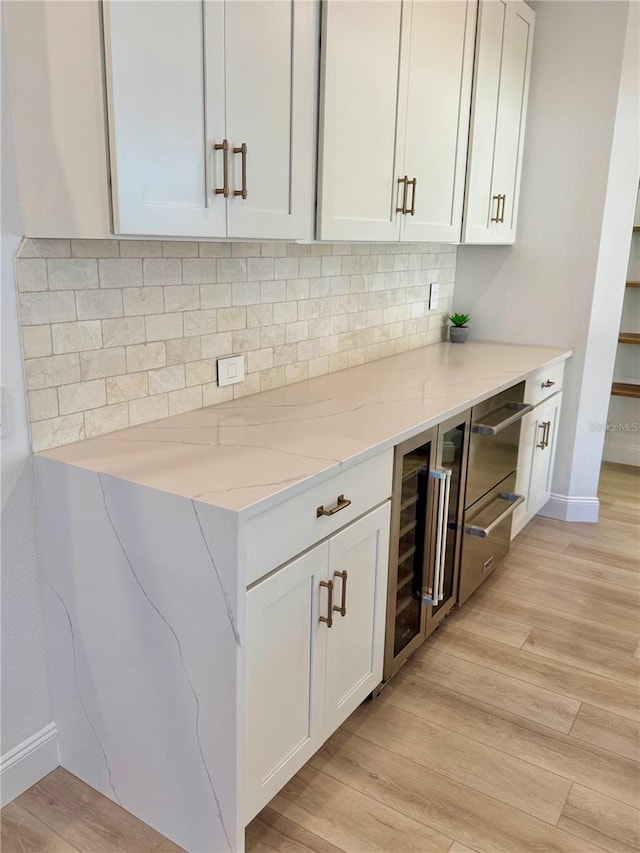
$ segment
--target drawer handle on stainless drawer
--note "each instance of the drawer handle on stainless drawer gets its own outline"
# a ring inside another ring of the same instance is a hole
[[[556,384],[553,380],[548,379],[541,383],[541,387],[544,388],[549,388]]]
[[[332,610],[340,613],[341,617],[345,617],[347,612],[346,604],[347,588],[347,570],[333,572],[335,577],[339,577],[342,581],[342,597],[340,606],[334,605],[333,606]]]
[[[333,623],[333,593],[334,585],[332,580],[328,581],[320,581],[320,587],[326,587],[328,590],[328,599],[327,616],[320,616],[318,621],[326,623],[328,628],[331,628]]]
[[[317,507],[316,514],[317,518],[324,516],[331,516],[351,505],[351,501],[345,498],[343,494],[338,496],[336,504],[332,507],[326,508],[322,505]]]
[[[507,403],[503,408],[510,410],[515,410],[514,413],[502,421],[495,425],[476,423],[472,423],[472,432],[491,436],[495,435],[515,423],[527,413],[533,409],[533,405],[522,403]]]
[[[497,526],[511,515],[517,507],[521,505],[526,500],[525,496],[516,494],[500,492],[495,500],[500,500],[508,502],[507,508],[502,512],[486,527],[482,527],[475,525],[466,526],[465,530],[468,534],[484,538],[490,535]]]

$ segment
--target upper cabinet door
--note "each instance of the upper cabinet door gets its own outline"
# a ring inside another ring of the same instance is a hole
[[[312,237],[313,196],[315,156],[315,89],[317,77],[317,3],[300,0],[233,0],[225,5],[226,57],[227,131],[230,147],[231,192],[228,207],[228,237],[307,239]]]
[[[226,236],[226,205],[223,197],[214,193],[214,180],[222,187],[222,158],[213,156],[212,142],[224,139],[224,3],[195,0],[119,0],[104,4],[106,62],[114,222],[114,232],[126,234],[188,236]],[[207,53],[206,72],[214,87],[207,87],[208,117],[205,123],[205,32]]]
[[[319,163],[317,237],[323,240],[383,240],[394,241],[399,239],[398,198],[402,198],[395,175],[396,122],[402,15],[402,0],[328,0],[323,6]]]
[[[535,13],[521,0],[481,0],[480,6],[472,112],[464,229],[464,243],[514,243],[515,239],[534,27]]]
[[[403,14],[403,34],[398,145],[404,156],[397,177],[407,176],[412,182],[408,188],[406,208],[410,211],[401,217],[401,240],[413,241],[458,242],[461,234],[477,8],[477,0],[453,2],[449,0],[419,0],[406,3]]]

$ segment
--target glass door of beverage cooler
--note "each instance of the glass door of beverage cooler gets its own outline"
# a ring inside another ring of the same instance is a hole
[[[395,456],[390,547],[384,679],[387,680],[425,639],[426,609],[423,600],[428,580],[429,560],[433,507],[432,471],[437,451],[437,427],[397,446]]]
[[[439,580],[439,594],[433,604],[427,603],[425,634],[428,636],[457,603],[459,567],[462,542],[462,524],[465,500],[466,477],[470,429],[470,412],[468,411],[438,425],[438,432],[435,465],[436,469],[449,472],[448,501],[444,510],[446,517],[443,533],[441,564],[441,576]]]

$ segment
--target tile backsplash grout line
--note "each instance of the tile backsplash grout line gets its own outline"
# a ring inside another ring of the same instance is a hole
[[[24,239],[16,257],[17,282],[33,449],[38,451],[303,380],[443,340],[446,335],[446,317],[452,306],[457,246],[446,244],[349,244],[225,243],[186,241]],[[219,389],[216,383],[216,358],[232,354],[244,354],[247,373],[244,383]],[[439,309],[428,311],[429,283],[440,283]]]

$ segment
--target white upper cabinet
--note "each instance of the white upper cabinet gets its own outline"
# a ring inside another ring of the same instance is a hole
[[[398,136],[399,164],[397,179],[408,177],[406,215],[399,214],[401,240],[414,241],[457,242],[460,237],[464,192],[477,4],[458,0],[417,0],[405,4],[403,16],[403,60],[399,105],[399,132]]]
[[[366,0],[328,0],[323,6],[317,236],[324,240],[397,240],[399,224],[395,209],[397,183],[395,174],[396,126],[400,49],[402,30],[402,0]]]
[[[236,2],[220,0],[113,0],[105,4],[105,49],[113,186],[114,225],[116,233],[179,236],[301,239],[310,236],[312,209],[315,60],[317,4],[298,0],[269,0],[265,2]]]
[[[534,27],[535,13],[521,0],[480,0],[471,120],[463,243],[514,243],[515,239]]]
[[[318,237],[322,239],[359,240],[458,241],[461,227],[472,76],[476,10],[476,1],[416,0],[373,2],[330,0],[324,6],[323,45],[320,108]]]

